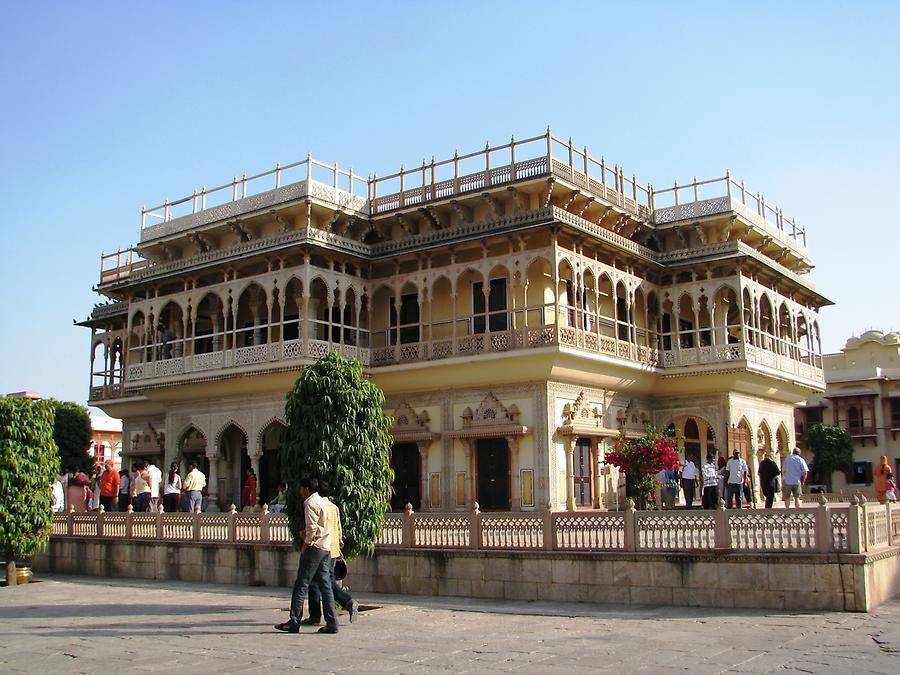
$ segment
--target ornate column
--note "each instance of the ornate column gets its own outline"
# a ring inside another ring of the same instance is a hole
[[[592,503],[593,508],[605,510],[600,497],[602,480],[601,471],[602,463],[605,463],[605,457],[606,439],[601,437],[597,439],[593,460]]]
[[[207,476],[208,496],[208,505],[207,510],[211,512],[216,512],[220,511],[219,503],[218,484],[218,468],[219,456],[217,451],[211,452],[207,451],[207,457],[209,460],[209,475]]]
[[[299,325],[303,348],[303,357],[309,356],[309,328],[312,324],[310,323],[308,314],[309,304],[309,297],[307,294],[303,294],[300,300],[300,305],[298,305],[298,312],[302,321]]]
[[[466,466],[465,495],[465,501],[466,511],[469,512],[473,509],[474,497],[474,473],[475,451],[475,439],[464,439],[465,447]]]
[[[521,511],[521,493],[519,463],[519,438],[515,436],[510,436],[506,438],[508,445],[510,456],[510,484],[511,488],[510,503],[511,511]]]
[[[428,465],[427,458],[430,441],[417,441],[417,446],[419,451],[420,465],[420,497],[421,495],[419,510],[425,510],[426,506],[430,509],[433,505],[431,504],[430,495],[428,491]]]
[[[566,462],[566,509],[573,512],[576,508],[574,490],[574,445],[572,436],[564,436],[563,438]]]

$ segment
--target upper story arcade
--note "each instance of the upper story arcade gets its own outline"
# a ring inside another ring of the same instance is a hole
[[[336,349],[375,369],[547,350],[595,359],[615,370],[683,376],[737,368],[816,390],[823,386],[818,310],[828,302],[804,276],[811,266],[802,228],[727,172],[721,178],[658,189],[548,133],[378,177],[368,177],[312,159],[281,166],[142,211],[141,240],[136,247],[102,257],[98,291],[114,301],[97,307],[84,323],[93,329],[91,401],[108,401],[142,395],[153,389],[208,379],[288,370]]]

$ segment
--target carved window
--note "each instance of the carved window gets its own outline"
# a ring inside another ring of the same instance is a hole
[[[390,321],[391,329],[389,333],[389,341],[390,345],[420,342],[419,323],[419,307],[417,294],[411,293],[402,295],[399,313],[397,311],[395,297],[390,297]]]
[[[507,280],[504,276],[490,280],[488,299],[487,315],[491,332],[507,331],[509,324],[507,309]],[[473,309],[472,326],[472,334],[478,334],[484,333],[486,324],[485,313],[485,303],[483,282],[474,282],[472,286],[472,305]]]

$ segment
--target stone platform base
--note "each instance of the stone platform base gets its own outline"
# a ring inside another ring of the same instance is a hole
[[[702,553],[587,553],[382,549],[373,557],[351,561],[347,584],[355,591],[473,597],[492,599],[577,601],[603,603],[810,610],[868,611],[900,593],[900,548],[888,548],[873,554],[746,554],[730,552]],[[216,583],[291,586],[296,575],[298,554],[284,545],[208,544],[53,536],[46,551],[34,557],[32,566],[38,574],[43,571],[147,579],[166,579]]]

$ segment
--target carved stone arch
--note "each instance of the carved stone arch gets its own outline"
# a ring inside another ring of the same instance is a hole
[[[773,446],[772,442],[773,438],[771,426],[764,417],[760,422],[753,440],[755,451],[759,455],[772,450]]]
[[[427,286],[429,297],[433,297],[434,288],[437,283],[443,279],[449,286],[452,291],[454,285],[448,274],[441,272],[428,281]]]
[[[176,436],[175,450],[179,456],[183,456],[184,452],[183,444],[185,439],[191,430],[198,432],[203,438],[207,451],[209,447],[209,438],[207,433],[199,424],[194,421],[190,421],[182,426]]]
[[[284,429],[288,429],[288,425],[281,415],[273,415],[260,425],[257,431],[254,443],[255,451],[261,454],[263,450],[262,446],[265,435],[273,424],[280,424]]]
[[[493,392],[488,392],[475,411],[471,413],[471,417],[468,421],[470,426],[505,424],[511,423],[517,424],[520,413],[518,409],[515,405],[508,408],[502,404]],[[464,425],[465,427],[466,421],[464,416]]]
[[[470,273],[479,281],[483,284],[487,283],[484,272],[481,265],[474,265],[468,264],[462,268],[457,274],[454,280],[452,289],[454,294],[458,296],[461,280],[467,276]]]
[[[231,426],[234,426],[242,432],[247,440],[248,445],[252,435],[247,432],[247,428],[242,424],[238,422],[233,418],[230,418],[221,425],[215,435],[215,447],[218,448],[221,442],[223,433]]]

